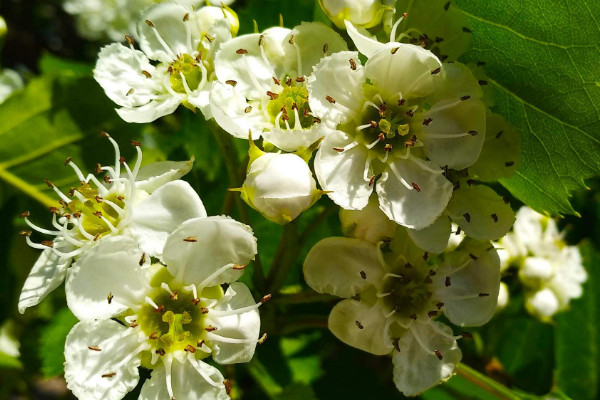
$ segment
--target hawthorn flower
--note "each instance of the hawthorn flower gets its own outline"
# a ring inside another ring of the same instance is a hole
[[[241,188],[232,190],[241,192],[242,199],[253,208],[258,211],[266,218],[278,224],[285,224],[292,221],[304,211],[312,206],[320,197],[323,192],[316,188],[316,184],[306,160],[299,155],[291,153],[284,154],[276,153],[265,153],[258,149],[250,139],[250,158],[246,178]]]
[[[390,219],[408,228],[422,229],[432,224],[444,211],[452,195],[453,185],[449,179],[448,170],[464,170],[478,159],[484,141],[486,128],[486,110],[481,98],[482,93],[477,81],[466,67],[460,64],[442,64],[434,54],[418,46],[392,42],[371,55],[363,67],[356,52],[340,52],[325,58],[317,65],[307,84],[311,109],[322,121],[337,130],[325,136],[315,160],[315,170],[320,184],[334,202],[345,209],[358,210],[365,207],[374,188],[378,194],[380,208]]]
[[[162,259],[162,253],[166,237],[182,222],[191,218],[206,216],[206,212],[200,198],[188,183],[178,179],[190,170],[193,162],[163,162],[151,164],[141,168],[142,152],[138,143],[134,142],[138,156],[132,169],[121,156],[118,145],[108,134],[104,134],[115,148],[115,161],[113,166],[97,166],[96,173],[107,172],[102,182],[93,174],[85,175],[69,157],[65,163],[74,170],[82,185],[73,187],[66,195],[47,179],[46,183],[59,195],[60,208],[51,207],[53,229],[42,228],[30,221],[28,211],[20,215],[33,230],[54,238],[36,243],[30,239],[31,231],[21,231],[30,246],[43,251],[33,267],[23,287],[18,306],[20,312],[39,303],[64,280],[69,266],[75,261],[83,268],[85,263],[77,259],[107,237],[133,237],[148,256]]]
[[[247,286],[236,281],[241,275],[245,266],[257,253],[257,244],[251,228],[225,216],[190,218],[169,235],[163,251],[164,264],[153,263],[133,239],[110,237],[81,257],[87,267],[78,262],[72,269],[66,284],[67,304],[80,322],[70,331],[65,344],[65,376],[68,386],[79,399],[121,399],[138,384],[138,366],[154,370],[142,388],[139,399],[228,399],[229,385],[219,370],[203,361],[209,357],[219,364],[248,362],[252,358],[259,338],[260,320],[257,309],[269,296],[256,304]],[[229,284],[224,292],[222,284]]]
[[[348,20],[354,24],[363,28],[370,28],[379,24],[382,19],[384,11],[389,10],[393,10],[393,8],[379,0],[318,0],[321,8],[338,28],[342,29],[346,28],[344,21]]]
[[[462,356],[456,341],[460,336],[453,335],[451,328],[435,319],[443,312],[452,323],[461,326],[478,326],[487,322],[495,311],[500,281],[499,262],[495,249],[488,243],[467,239],[456,251],[446,254],[440,263],[433,265],[424,260],[423,252],[411,244],[400,230],[389,245],[383,243],[375,244],[358,239],[344,238],[326,238],[315,245],[308,254],[304,266],[304,273],[307,284],[317,291],[345,298],[332,309],[328,322],[329,328],[334,335],[347,344],[376,355],[391,355],[394,366],[394,381],[398,389],[407,396],[414,396],[452,377]]]
[[[306,79],[320,59],[333,53],[347,49],[345,41],[332,29],[320,23],[304,23],[291,30],[277,27],[268,29],[261,34],[244,35],[224,43],[215,58],[215,71],[218,81],[210,94],[212,114],[219,125],[233,136],[247,139],[250,132],[254,140],[262,136],[264,140],[285,151],[292,152],[302,147],[307,148],[324,135],[323,127],[312,112],[309,103]]]
[[[137,27],[137,33],[141,51],[133,48],[134,40],[126,35],[129,46],[113,43],[102,48],[94,71],[94,77],[104,90],[108,97],[121,107],[117,109],[118,114],[127,122],[150,122],[171,113],[181,104],[193,110],[199,108],[209,119],[208,95],[214,75],[213,63],[214,55],[220,44],[230,39],[237,31],[239,24],[236,14],[229,8],[206,6],[194,11],[175,3],[161,3],[147,10],[142,14]]]
[[[582,293],[582,285],[587,279],[587,274],[582,264],[582,259],[577,246],[569,246],[564,242],[563,235],[559,230],[554,220],[550,218],[537,213],[524,205],[518,212],[513,231],[500,240],[498,244],[504,254],[503,259],[505,269],[514,266],[518,269],[518,276],[525,288],[526,308],[529,313],[544,321],[549,321],[554,314],[567,308],[571,299],[580,297]]]

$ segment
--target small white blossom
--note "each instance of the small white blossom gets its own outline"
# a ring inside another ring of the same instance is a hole
[[[126,122],[150,122],[173,112],[181,104],[193,110],[197,107],[203,112],[206,118],[211,117],[208,105],[208,94],[214,78],[213,61],[215,53],[221,43],[228,40],[237,32],[238,24],[237,15],[230,9],[208,6],[195,11],[174,3],[163,3],[146,10],[138,21],[137,32],[141,51],[133,48],[133,38],[127,37],[129,48],[117,42],[102,48],[94,71],[94,77],[103,88],[107,96],[122,108],[116,110]]]
[[[261,33],[240,36],[223,44],[215,59],[215,72],[218,79],[210,95],[212,112],[216,122],[225,130],[235,137],[247,139],[250,133],[253,139],[261,137],[281,149],[289,152],[308,147],[324,135],[324,127],[312,112],[309,104],[308,93],[305,83],[313,68],[322,57],[347,49],[346,43],[336,32],[320,23],[304,23],[291,30],[284,28],[271,28]]]
[[[502,253],[503,269],[507,269],[512,266],[517,268],[520,281],[525,287],[525,304],[528,312],[544,321],[549,321],[554,314],[567,308],[571,299],[580,297],[582,293],[582,285],[587,279],[587,274],[582,264],[582,259],[577,246],[569,246],[564,242],[563,235],[558,229],[555,221],[524,206],[518,212],[513,231],[500,240],[497,245]]]
[[[9,69],[4,69],[0,71],[0,103],[4,102],[11,94],[17,90],[21,89],[24,85],[23,81],[21,77],[16,71]]]
[[[249,163],[246,179],[240,191],[243,200],[253,208],[260,212],[264,217],[279,224],[285,224],[293,220],[310,207],[320,198],[322,192],[316,188],[316,183],[307,162],[301,157],[295,154],[263,153],[252,144],[259,155]]]
[[[381,242],[377,245],[357,239],[343,238],[327,238],[316,244],[309,253],[304,264],[304,274],[307,284],[317,291],[345,298],[332,309],[327,325],[334,335],[349,345],[376,355],[391,354],[394,365],[394,382],[401,392],[409,396],[417,395],[452,376],[462,356],[455,340],[462,336],[454,336],[450,327],[434,319],[443,312],[452,323],[462,326],[477,326],[486,323],[492,316],[496,308],[500,278],[498,256],[489,243],[466,240],[456,251],[447,254],[439,265],[429,265],[424,259],[422,250],[412,245],[400,229],[390,244],[386,245]]]
[[[389,10],[394,10],[390,6],[379,0],[319,0],[322,9],[337,27],[341,29],[346,29],[344,21],[348,20],[355,25],[364,28],[369,28],[378,25],[382,19],[384,11]]]
[[[82,257],[90,267],[75,266],[69,275],[66,286],[68,307],[81,320],[69,333],[65,346],[65,378],[70,389],[81,400],[121,399],[136,386],[139,379],[138,369],[140,365],[153,370],[151,378],[142,387],[139,399],[227,399],[227,384],[219,370],[202,361],[210,356],[219,364],[247,362],[253,357],[260,330],[260,319],[257,309],[269,296],[256,303],[247,287],[236,281],[241,275],[246,264],[255,257],[257,250],[256,239],[249,227],[224,216],[193,218],[183,223],[168,236],[163,253],[164,264],[152,263],[132,238],[108,238]],[[228,286],[226,292],[220,286],[226,282]]]
[[[102,182],[93,174],[84,175],[70,158],[66,162],[75,172],[81,183],[80,187],[72,188],[66,195],[47,179],[46,183],[59,195],[60,208],[51,207],[53,229],[42,228],[30,221],[28,211],[20,215],[33,230],[43,234],[53,236],[53,240],[44,240],[38,244],[30,239],[31,231],[21,231],[30,246],[43,250],[25,282],[17,307],[22,314],[27,308],[37,304],[63,281],[71,263],[106,237],[132,237],[139,241],[141,247],[148,257],[162,258],[162,251],[167,236],[182,222],[188,219],[207,215],[199,197],[189,184],[178,179],[191,169],[192,162],[158,162],[141,168],[142,154],[139,143],[135,143],[138,156],[132,169],[120,155],[118,144],[105,133],[115,150],[115,161],[113,166],[97,166],[97,173],[107,172]]]

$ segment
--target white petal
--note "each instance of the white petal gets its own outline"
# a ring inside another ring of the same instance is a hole
[[[557,264],[556,273],[553,279],[548,285],[554,292],[559,300],[562,308],[566,308],[570,300],[574,298],[579,298],[583,293],[582,285],[588,278],[587,273],[583,266],[581,256],[578,247],[572,246],[567,246],[561,250],[559,259],[556,260]]]
[[[171,161],[156,162],[145,166],[140,169],[136,177],[136,188],[150,193],[169,182],[173,181],[180,178],[188,173],[192,169],[194,158],[190,159],[192,160],[179,162]]]
[[[258,139],[263,131],[263,130],[272,126],[271,121],[267,119],[262,110],[256,105],[254,107],[250,106],[242,92],[230,85],[217,82],[213,87],[210,93],[210,104],[212,115],[219,126],[236,138],[247,139],[251,131],[253,139]]]
[[[177,56],[183,54],[192,54],[199,42],[198,33],[195,29],[195,25],[192,20],[194,18],[193,13],[189,15],[190,19],[186,22],[183,20],[185,15],[189,13],[185,7],[174,3],[162,3],[144,11],[140,18],[138,24],[138,33],[141,50],[152,60],[157,60],[168,63],[176,59]],[[191,37],[192,43],[192,47],[188,48],[186,24],[188,29],[193,32]],[[165,43],[167,48],[163,46],[156,36],[155,30]],[[151,21],[155,28],[150,27],[145,21]]]
[[[309,129],[295,130],[280,129],[274,126],[262,134],[264,140],[287,152],[294,152],[302,148],[307,148],[319,139],[328,135],[332,131],[324,124],[313,124]]]
[[[385,311],[380,302],[376,303],[373,307],[352,299],[345,299],[335,305],[329,316],[328,322],[328,326],[332,333],[340,340],[349,345],[364,351],[377,355],[385,355],[390,353],[393,349],[390,337],[388,320],[385,316]]]
[[[325,137],[315,158],[315,170],[319,183],[324,191],[331,191],[327,194],[333,201],[344,209],[357,210],[364,209],[374,188],[364,178],[365,165],[368,155],[368,150],[360,144],[351,149],[339,153],[333,148],[342,148],[353,143],[353,139],[340,131],[335,131]]]
[[[142,106],[154,100],[163,90],[161,90],[160,77],[155,68],[149,61],[145,54],[138,50],[134,50],[119,43],[114,43],[104,47],[100,50],[94,72],[94,78],[102,87],[109,98],[120,106],[129,108]],[[149,73],[152,78],[148,78],[141,71]]]
[[[71,263],[72,258],[63,258],[58,256],[50,249],[46,249],[42,253],[32,268],[25,282],[19,298],[18,309],[22,315],[27,308],[37,305],[51,292],[55,289],[64,281],[67,269]],[[65,248],[60,249],[65,251]]]
[[[411,239],[421,248],[429,252],[437,254],[442,252],[446,249],[451,231],[451,222],[445,215],[441,215],[433,224],[421,230],[407,229],[407,232]]]
[[[196,365],[215,383],[219,383],[219,385],[214,385],[206,381],[206,379],[200,375],[189,359],[184,358],[180,361],[176,359],[173,360],[171,370],[171,381],[173,392],[173,398],[183,400],[189,399],[200,400],[228,400],[229,398],[222,383],[224,379],[223,375],[215,368],[201,361],[195,361]],[[140,393],[139,400],[168,400],[170,395],[167,389],[167,379],[165,366],[162,364],[152,371],[151,378],[145,382]]]
[[[554,292],[549,288],[544,288],[542,290],[528,294],[526,298],[525,306],[529,313],[543,320],[548,319],[554,315],[560,308],[560,304],[558,299]]]
[[[456,251],[447,255],[443,266],[439,268],[434,278],[435,294],[444,305],[444,313],[452,323],[462,326],[480,326],[487,322],[493,315],[496,309],[500,282],[500,261],[495,249],[489,242],[478,242],[468,238]],[[449,282],[445,280],[449,276]],[[449,287],[446,283],[450,283]]]
[[[168,115],[174,112],[180,104],[184,97],[167,97],[162,100],[156,100],[139,107],[129,108],[125,107],[117,109],[116,110],[120,117],[125,121],[131,123],[149,123],[163,116]]]
[[[369,37],[359,31],[351,22],[346,20],[345,23],[348,34],[352,40],[359,51],[368,58],[370,58],[377,51],[386,45],[382,44],[376,40]],[[368,31],[364,30],[365,34]]]
[[[207,217],[206,211],[199,196],[187,182],[180,180],[176,180],[163,185],[131,209],[132,215],[126,230],[137,240],[142,250],[150,256],[161,258],[164,246],[168,236],[179,225],[186,220],[198,217]]]
[[[205,282],[204,286],[209,287],[237,280],[244,271],[233,269],[233,264],[245,265],[252,260],[257,252],[257,244],[251,228],[228,217],[222,216],[212,216],[205,218],[195,218],[182,223],[167,239],[163,256],[170,273],[180,281],[187,284],[199,284],[226,265],[232,265],[229,269]],[[196,242],[183,240],[190,237],[197,238]]]
[[[520,163],[520,141],[518,133],[502,116],[492,113],[488,111],[486,122],[486,134],[481,153],[478,160],[474,164],[469,167],[469,174],[478,180],[487,181],[496,181],[502,178],[510,178],[517,169]]]
[[[236,90],[243,95],[250,99],[259,99],[267,96],[266,92],[271,89],[273,82],[273,77],[279,77],[283,72],[283,52],[279,38],[273,38],[269,33],[244,35],[223,43],[215,58],[215,72],[219,81],[223,83],[229,80],[236,81]],[[264,59],[258,42],[261,41],[265,54]]]
[[[389,218],[402,225],[414,229],[422,229],[430,225],[441,215],[452,195],[452,184],[439,172],[430,172],[439,168],[431,161],[419,160],[419,164],[409,160],[397,160],[391,162],[388,168],[383,172],[381,177],[377,182],[377,191],[381,209]],[[405,184],[413,186],[409,189]],[[404,184],[399,177],[403,178]]]
[[[19,89],[23,88],[24,84],[22,79],[20,75],[15,71],[11,69],[5,68],[0,73],[0,103],[4,102],[12,93]]]
[[[208,335],[208,340],[212,340],[213,350],[212,358],[218,363],[223,364],[229,364],[247,362],[251,360],[254,354],[260,332],[260,318],[258,310],[256,309],[240,314],[220,317],[209,314],[207,315],[218,329]],[[214,309],[223,311],[239,309],[248,306],[252,306],[256,303],[249,289],[244,283],[234,282],[230,284],[224,297],[220,299]],[[234,343],[220,342],[210,338],[212,334],[227,338],[251,340],[249,343]]]
[[[138,335],[135,329],[127,328],[111,319],[106,321],[80,322],[72,328],[66,339],[65,348],[65,377],[68,387],[79,400],[120,400],[137,385],[139,378],[138,369],[141,359],[140,355],[135,352],[138,347]],[[96,350],[89,349],[94,346]]]
[[[371,56],[365,65],[365,75],[379,90],[380,94],[391,102],[396,102],[399,98],[398,93],[402,93],[402,98],[408,100],[425,96],[434,91],[437,83],[441,78],[442,74],[431,74],[435,70],[441,67],[441,62],[433,53],[419,46],[399,43],[394,43],[393,48],[390,43]]]
[[[440,166],[447,166],[452,169],[461,170],[473,164],[479,158],[486,134],[486,108],[482,101],[473,97],[463,101],[457,97],[452,99],[446,99],[434,104],[427,112],[415,115],[417,121],[431,119],[428,125],[424,125],[419,122],[415,131],[419,139],[423,141],[428,158]]]
[[[137,247],[137,243],[131,238],[119,236],[102,238],[98,244],[80,257],[70,270],[66,285],[67,305],[79,320],[108,319],[126,310],[143,304],[146,293],[150,290],[139,265],[143,252]],[[112,296],[110,304],[108,300],[110,294]]]
[[[385,271],[379,262],[377,252],[379,251],[376,245],[359,239],[331,237],[319,241],[310,251],[305,260],[303,270],[306,283],[317,292],[330,294],[341,297],[348,298],[365,291],[369,286],[378,288],[382,282]]]
[[[468,185],[465,181],[460,181],[460,188],[454,191],[452,198],[448,204],[447,212],[454,222],[458,224],[467,235],[479,240],[497,240],[506,234],[515,221],[515,216],[509,204],[505,203],[502,197],[495,193],[493,189],[481,184]]]
[[[381,210],[376,196],[371,196],[367,205],[363,210],[348,210],[340,209],[339,217],[344,235],[365,240],[372,243],[377,243],[382,240],[392,238],[398,226],[395,222],[390,220]]]
[[[363,86],[365,82],[365,73],[356,52],[343,51],[324,58],[315,66],[313,74],[307,78],[306,86],[309,92],[309,104],[312,111],[325,122],[335,127],[339,124],[343,124],[353,119],[358,119],[364,103]],[[352,70],[354,65],[356,69]]]
[[[400,392],[407,396],[415,396],[448,379],[455,373],[457,365],[462,357],[461,351],[458,347],[455,339],[448,337],[452,335],[452,330],[444,324],[434,321],[413,324],[408,332],[401,337],[398,344],[400,352],[394,351],[393,355],[394,373],[394,382]],[[437,349],[443,358],[440,360],[435,353]],[[423,344],[419,344],[419,339]]]
[[[294,28],[283,42],[285,53],[285,71],[292,76],[307,76],[311,74],[314,67],[322,57],[335,53],[347,50],[346,43],[339,34],[329,27],[319,22],[305,22]],[[294,45],[289,43],[293,34],[293,38]],[[299,57],[301,64],[297,63]]]

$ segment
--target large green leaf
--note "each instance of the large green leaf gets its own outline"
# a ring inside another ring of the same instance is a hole
[[[71,313],[69,309],[65,307],[58,312],[51,321],[42,331],[40,339],[40,345],[39,352],[42,363],[41,371],[46,378],[59,375],[63,373],[63,365],[65,361],[64,352],[64,347],[67,335],[71,329],[77,322],[76,317]]]
[[[112,147],[99,133],[104,129],[118,138],[124,137],[133,139],[138,126],[124,123],[113,110],[113,106],[97,83],[90,77],[69,71],[57,75],[48,75],[33,79],[22,92],[17,93],[0,106],[0,179],[47,206],[56,205],[58,199],[44,182],[46,177],[58,186],[67,188],[78,181],[77,177],[70,168],[62,165],[68,156],[85,171],[93,171],[97,162],[104,163],[113,162]],[[125,154],[131,154],[127,146],[123,146]],[[118,140],[123,144],[124,140]]]
[[[600,394],[600,339],[598,323],[600,318],[600,256],[590,244],[581,247],[582,255],[589,274],[588,280],[584,286],[584,296],[572,302],[569,311],[557,317],[555,352],[556,356],[556,376],[559,388],[569,396],[575,399],[588,400],[597,399]]]
[[[497,90],[495,111],[506,117],[520,132],[522,139],[522,163],[515,176],[502,182],[515,196],[538,211],[556,214],[576,214],[569,200],[571,190],[585,187],[584,180],[600,173],[600,3],[596,0],[511,0],[499,1],[455,0],[471,23],[473,49],[463,56],[464,60],[485,62],[490,84]]]

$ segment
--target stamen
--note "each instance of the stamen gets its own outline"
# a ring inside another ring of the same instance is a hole
[[[396,33],[398,25],[406,18],[408,14],[407,13],[403,13],[401,18],[398,19],[394,24],[390,33],[390,42],[396,42]]]
[[[146,296],[145,298],[145,302],[150,305],[156,310],[160,309],[159,308],[156,304],[150,297]]]
[[[342,153],[351,149],[355,147],[359,144],[357,141],[355,141],[347,145],[342,148],[334,147],[333,150],[337,152]]]
[[[60,231],[53,231],[38,227],[38,226],[34,224],[26,217],[24,219],[27,225],[38,232],[49,235],[51,235],[55,236],[61,233]]]
[[[171,57],[174,61],[177,57],[158,32],[158,31],[156,27],[152,21],[148,20],[145,20],[146,24],[151,28],[154,33],[155,36],[161,45],[170,57]]]
[[[373,154],[369,153],[366,160],[363,172],[363,180],[370,183],[372,175],[371,171],[371,163],[374,158],[375,158]]]
[[[389,291],[391,292],[384,293],[378,292],[376,293],[376,297],[381,298],[386,297],[394,293],[392,292],[394,291]]]

